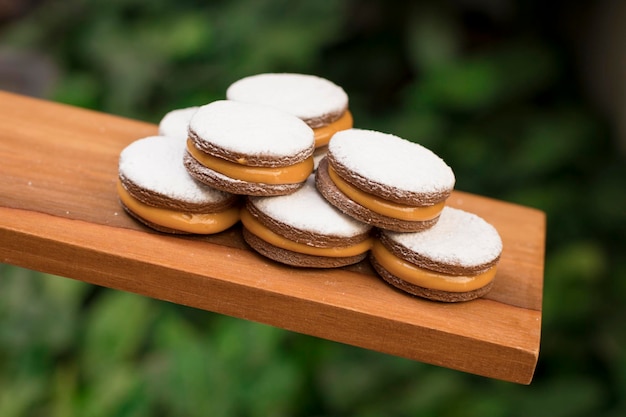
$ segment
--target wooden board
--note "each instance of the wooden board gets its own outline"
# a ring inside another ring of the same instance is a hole
[[[131,141],[158,132],[155,125],[36,99],[0,92],[0,261],[108,287],[267,324],[302,333],[480,375],[520,383],[530,383],[539,356],[545,237],[545,214],[537,210],[455,190],[448,204],[476,213],[494,225],[503,237],[504,249],[493,290],[482,299],[460,304],[445,304],[413,298],[390,287],[378,278],[366,261],[351,267],[329,270],[296,269],[270,261],[247,249],[238,226],[212,237],[174,237],[149,230],[128,217],[120,207],[115,190],[118,154]]]

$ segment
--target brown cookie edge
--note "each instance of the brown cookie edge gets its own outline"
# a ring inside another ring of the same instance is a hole
[[[327,153],[328,162],[341,178],[353,186],[363,191],[392,202],[413,206],[425,206],[437,204],[446,201],[451,194],[452,188],[440,191],[419,193],[392,186],[378,182],[370,178],[365,177],[351,170],[336,159],[330,150]]]
[[[348,257],[331,257],[317,256],[299,253],[274,246],[258,237],[244,227],[242,227],[242,232],[244,239],[251,248],[265,257],[280,263],[297,267],[322,268],[336,268],[351,265],[357,263],[366,258],[368,252],[359,255]]]
[[[451,292],[426,288],[408,282],[392,274],[379,264],[372,253],[370,251],[369,259],[370,263],[381,278],[390,285],[404,292],[418,297],[441,302],[452,303],[470,301],[481,297],[488,293],[493,288],[494,280],[482,287],[471,291],[463,292]]]
[[[186,151],[183,160],[184,165],[191,176],[195,179],[205,184],[213,187],[217,189],[239,195],[266,196],[273,196],[290,194],[301,188],[305,182],[292,184],[270,184],[249,182],[230,178],[216,172],[198,162],[188,151]]]
[[[284,223],[266,214],[255,205],[254,198],[246,198],[245,203],[246,210],[260,223],[275,233],[295,242],[322,248],[351,246],[362,242],[371,236],[370,230],[354,236],[348,237],[322,234],[300,229]]]
[[[394,241],[386,235],[384,231],[381,231],[377,234],[377,238],[384,247],[397,257],[425,269],[456,276],[465,275],[473,275],[482,273],[495,266],[499,263],[500,255],[491,261],[486,263],[472,266],[456,265],[436,260],[422,255],[399,243]]]
[[[245,160],[247,165],[259,167],[268,167],[273,168],[278,167],[282,167],[296,164],[305,160],[313,155],[315,147],[314,140],[309,147],[301,150],[293,154],[279,157],[266,154],[253,154],[231,151],[215,145],[209,141],[203,138],[190,128],[188,139],[195,148],[200,151],[212,156],[221,158],[228,161],[238,163],[242,160]]]
[[[118,173],[118,177],[124,189],[135,199],[149,206],[191,213],[214,213],[223,211],[237,203],[240,198],[235,194],[225,195],[223,200],[212,203],[198,203],[188,202],[173,198],[164,194],[149,190],[138,185],[122,173]]]
[[[355,202],[338,189],[328,174],[328,157],[324,157],[320,162],[315,175],[315,181],[316,187],[322,196],[331,204],[344,213],[364,223],[383,229],[399,232],[415,232],[425,230],[433,226],[438,220],[439,216],[429,220],[423,221],[408,221],[400,219],[395,219],[375,212]]]

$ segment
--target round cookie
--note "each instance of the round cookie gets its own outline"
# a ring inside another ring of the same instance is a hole
[[[401,232],[413,232],[427,229],[436,223],[440,213],[455,185],[455,177],[451,168],[438,156],[424,147],[393,135],[370,130],[350,129],[338,132],[331,138],[327,156],[321,161],[316,173],[316,185],[321,194],[332,204],[348,215],[379,228]]]
[[[298,118],[288,113],[267,106],[224,100],[220,100],[200,107],[191,120],[189,126],[189,136],[184,163],[190,174],[198,180],[215,188],[236,194],[263,196],[290,194],[300,188],[313,170],[313,159],[314,141],[312,129]]]
[[[183,165],[183,156],[185,152],[185,141],[165,136],[151,136],[135,141],[122,150],[119,157],[119,170],[117,190],[123,208],[133,217],[153,229],[164,232],[180,234],[209,234],[221,232],[235,224],[239,219],[238,197],[232,194],[220,191],[195,181],[188,173]]]
[[[380,230],[370,253],[370,260],[377,273],[387,282],[403,291],[421,297],[439,301],[450,302],[466,301],[483,296],[491,289],[502,250],[502,241],[496,229],[479,216],[462,210],[445,206],[437,223],[429,229],[420,232],[404,233]]]
[[[329,80],[313,75],[290,73],[264,73],[243,78],[230,85],[226,93],[227,99],[244,102],[254,103],[272,106],[291,113],[305,121],[314,131],[316,147],[315,158],[317,163],[325,153],[327,144],[335,132],[351,128],[353,124],[352,115],[348,108],[349,102],[347,93],[339,86]]]
[[[371,226],[355,220],[339,211],[325,201],[316,190],[312,174],[304,186],[293,194],[275,197],[248,197],[241,213],[244,240],[254,249],[261,254],[276,261],[293,266],[322,268],[339,267],[357,263],[365,258],[372,243],[370,235]]]
[[[192,107],[182,108],[173,110],[165,114],[159,123],[158,128],[158,132],[160,136],[165,136],[185,140],[188,136],[188,128],[191,118],[199,108],[197,105]]]

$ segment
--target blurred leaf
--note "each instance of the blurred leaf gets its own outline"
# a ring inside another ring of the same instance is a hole
[[[557,249],[552,255],[550,265],[545,266],[550,269],[547,273],[557,282],[563,283],[559,285],[570,285],[576,283],[597,283],[606,271],[607,262],[603,248],[597,242],[577,241]]]
[[[56,86],[53,96],[53,100],[63,103],[85,108],[97,108],[99,99],[102,93],[101,88],[98,84],[97,80],[92,75],[83,73],[75,73],[64,77]]]
[[[101,374],[87,387],[81,400],[78,415],[89,417],[107,417],[111,416],[126,417],[152,416],[148,404],[144,401],[143,388],[145,381],[135,371],[133,367],[118,364],[114,366],[101,369]]]
[[[626,162],[618,160],[611,160],[616,156],[619,160],[619,155],[614,155],[613,157],[607,158],[595,168],[594,178],[589,189],[589,201],[592,202],[591,206],[591,210],[598,229],[602,227],[603,231],[619,240],[626,236],[626,188],[624,185],[626,182]]]
[[[205,53],[206,50],[211,49],[213,38],[212,34],[213,28],[211,22],[206,19],[202,14],[194,13],[183,13],[185,14],[167,16],[167,19],[162,20],[152,19],[146,21],[137,28],[137,35],[133,36],[139,43],[149,49],[159,51],[163,54],[165,59],[169,57],[179,59],[191,57],[197,54]]]
[[[75,410],[77,406],[79,395],[79,375],[77,367],[73,363],[69,365],[61,364],[55,367],[52,383],[49,388],[50,404],[50,417],[68,417],[76,415]]]
[[[81,304],[85,284],[63,278],[9,266],[3,266],[2,279],[2,296],[0,300],[0,344],[12,355],[25,355],[43,347],[51,355],[64,348],[72,341],[76,327],[76,308]],[[49,354],[41,357],[42,361],[48,360]]]
[[[508,398],[504,397],[493,398],[487,397],[483,398],[478,396],[468,403],[462,408],[461,408],[457,415],[460,417],[480,417],[484,416],[497,417],[511,417],[511,409],[507,403]]]
[[[599,285],[606,271],[607,261],[603,248],[597,242],[583,241],[576,241],[555,249],[546,262],[544,308],[546,314],[545,319],[547,325],[556,320],[576,320],[586,316],[591,312],[591,308],[598,302],[597,293],[594,288]]]
[[[513,415],[518,416],[526,416],[531,415],[535,417],[547,416],[551,417],[584,416],[597,415],[597,410],[606,398],[603,387],[591,378],[583,376],[577,376],[569,377],[564,376],[555,378],[550,384],[537,383],[529,388],[530,392],[520,397],[516,403],[516,408]]]
[[[544,112],[528,120],[516,151],[511,162],[510,170],[519,171],[524,175],[531,175],[536,176],[561,169],[565,166],[575,167],[578,158],[585,153],[585,149],[588,145],[588,138],[593,137],[596,125],[593,119],[579,109],[560,109],[556,112],[550,113]]]
[[[557,70],[556,60],[551,51],[535,43],[505,44],[494,50],[460,60],[440,69],[425,74],[416,86],[415,95],[417,102],[454,111],[469,112],[481,112],[499,105],[521,99],[531,97],[549,85]]]
[[[421,103],[425,103],[430,106],[447,108],[452,110],[473,111],[492,106],[498,99],[498,72],[491,58],[483,58],[465,61],[425,75],[416,88],[415,98]]]
[[[433,149],[438,146],[448,146],[448,135],[451,129],[450,122],[445,115],[440,112],[433,111],[428,108],[417,108],[410,112],[396,112],[378,121],[377,125],[369,128],[376,130],[387,132],[391,132],[395,135],[420,144],[430,149]]]
[[[304,71],[319,54],[320,47],[334,37],[339,27],[341,2],[303,2],[295,3],[284,0],[259,0],[253,1],[240,0],[231,2],[213,17],[219,29],[215,36],[219,39],[216,50],[226,67],[231,70],[229,83],[244,76],[261,72],[287,71],[291,72]]]
[[[267,416],[290,416],[296,412],[298,395],[301,391],[301,370],[297,368],[296,363],[288,354],[283,353],[279,350],[275,350],[273,360],[268,360],[261,369],[253,370],[248,384],[242,387],[241,396],[238,400],[245,415],[262,417]],[[241,373],[246,374],[248,369]]]
[[[284,340],[286,334],[284,330],[269,326],[226,317],[221,317],[214,331],[217,356],[225,362],[224,366],[242,376],[238,381],[233,380],[233,387],[237,382],[236,395],[233,400],[243,410],[245,415],[255,415],[259,416],[270,415],[290,415],[293,406],[284,398],[294,398],[299,391],[302,383],[295,361],[289,353],[281,353],[281,344]]]
[[[316,384],[328,406],[339,415],[350,414],[367,414],[368,410],[375,415],[387,414],[392,415],[403,406],[411,405],[415,402],[424,405],[428,402],[431,395],[437,396],[437,388],[435,382],[433,392],[424,387],[424,397],[420,397],[419,392],[427,383],[428,367],[420,363],[357,348],[343,345],[340,349],[332,350],[316,371],[317,377]],[[455,389],[451,384],[444,389]],[[408,410],[402,409],[401,414]]]
[[[569,209],[579,203],[576,192],[580,188],[565,179],[556,179],[552,178],[544,181],[541,185],[531,182],[525,182],[516,187],[509,187],[501,197],[509,201],[536,208],[546,212],[548,224],[548,228],[552,227],[553,221],[563,222],[566,216],[578,217]],[[571,237],[572,233],[568,230],[563,230],[564,228],[550,229],[551,237],[557,241],[562,241],[562,237]]]
[[[162,71],[165,64],[166,57],[160,49],[154,49],[159,39],[152,39],[150,31],[143,31],[141,26],[127,25],[115,18],[109,18],[103,17],[95,22],[88,32],[82,38],[82,48],[88,60],[99,69],[104,78],[105,86],[108,92],[103,98],[102,106],[104,110],[117,114],[130,114],[147,99],[147,93]]]
[[[43,286],[43,290],[55,303],[60,304],[74,312],[80,308],[86,293],[91,286],[85,282],[49,274],[42,274],[41,278]]]
[[[85,329],[84,340],[81,351],[81,361],[84,371],[90,378],[97,380],[102,372],[112,367],[130,360],[137,354],[144,343],[153,314],[153,304],[148,298],[125,292],[108,290],[103,292],[89,311],[86,320],[90,323]]]
[[[414,6],[409,17],[410,21],[408,28],[408,55],[414,67],[425,72],[431,72],[453,64],[455,60],[459,58],[461,46],[461,36],[457,20],[450,10],[438,4],[425,4]]]
[[[4,380],[0,379],[0,415],[4,417],[22,417],[29,414],[41,404],[47,390],[46,381],[35,374],[22,374],[20,375],[15,375],[9,380]]]
[[[216,354],[210,342],[211,337],[203,337],[198,334],[185,321],[171,312],[160,318],[155,331],[156,344],[155,351],[147,363],[147,371],[150,376],[149,385],[159,407],[173,415],[196,416],[231,416],[237,405],[235,400],[236,392],[233,382],[237,377],[236,371],[228,369]]]
[[[214,332],[216,346],[221,357],[237,361],[241,358],[245,359],[246,365],[255,366],[263,363],[274,354],[284,336],[285,331],[271,326],[225,317],[220,317]]]

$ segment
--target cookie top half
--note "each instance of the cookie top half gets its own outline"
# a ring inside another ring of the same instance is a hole
[[[451,168],[437,155],[427,148],[394,135],[370,130],[358,129],[350,129],[335,133],[329,144],[328,153],[329,163],[342,179],[360,189],[388,200],[403,204],[422,205],[438,203],[448,197],[454,187],[455,177]]]
[[[312,75],[289,73],[264,73],[243,78],[230,85],[226,93],[227,99],[236,101],[268,105],[293,114],[301,119],[313,128],[319,127],[337,120],[348,109],[348,95],[342,88],[327,79]]]
[[[183,156],[185,152],[185,140],[161,136],[151,136],[134,141],[121,151],[119,159],[119,176],[122,183],[132,196],[146,204],[154,206],[172,206],[194,211],[194,208],[202,209],[208,206],[219,206],[224,202],[232,200],[232,195],[202,184],[194,180],[188,173],[183,164]]]
[[[475,274],[483,271],[495,265],[500,258],[503,247],[501,238],[495,227],[477,215],[466,211],[450,207],[444,207],[437,223],[429,229],[420,232],[410,233],[401,233],[389,231],[381,231],[380,241],[397,256],[422,268],[453,275]]]
[[[200,107],[190,120],[189,129],[189,138],[199,150],[222,159],[244,165],[274,167],[295,164],[312,156],[314,148],[314,137],[312,129],[300,119],[286,112],[268,106],[225,100],[219,100]]]

